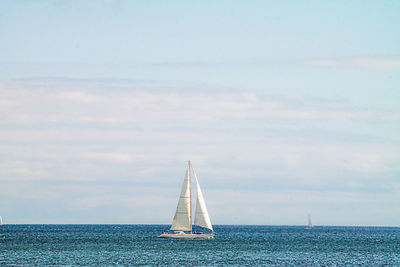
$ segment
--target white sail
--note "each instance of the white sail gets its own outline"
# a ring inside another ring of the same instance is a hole
[[[175,215],[172,223],[171,230],[176,231],[175,233],[168,233],[163,232],[159,237],[160,238],[193,239],[209,239],[214,238],[215,234],[213,230],[206,206],[204,200],[198,181],[197,177],[189,161],[185,179],[182,188]],[[197,194],[196,211],[194,223],[192,221],[192,214],[191,201],[192,197],[191,192],[191,173],[192,171],[195,178],[197,189]],[[211,230],[213,233],[192,233],[192,223]],[[190,231],[190,233],[186,233],[183,231]]]
[[[0,225],[4,224],[3,223],[2,216],[0,216]]]
[[[197,189],[197,195],[196,206],[194,224],[197,225],[207,228],[213,231],[213,229],[207,209],[205,203],[202,192],[200,186],[198,182],[197,176],[193,168],[192,169],[196,183]]]
[[[191,192],[190,169],[190,162],[187,171],[186,176],[183,183],[181,193],[176,210],[176,212],[172,223],[171,230],[190,231],[192,230],[191,211]]]
[[[311,215],[309,213],[308,216],[308,227],[312,228],[313,227],[311,219]]]

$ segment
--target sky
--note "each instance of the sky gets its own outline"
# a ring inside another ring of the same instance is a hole
[[[0,1],[0,213],[5,223],[73,223],[170,224],[175,211],[188,159],[193,162],[213,224],[305,225],[310,212],[314,225],[400,225],[400,15],[400,1],[220,1],[26,0]]]

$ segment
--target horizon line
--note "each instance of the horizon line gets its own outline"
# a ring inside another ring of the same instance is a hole
[[[167,226],[171,224],[146,223],[3,223],[2,227],[3,226],[8,225],[146,225],[163,226]],[[213,224],[213,226],[261,226],[284,227],[300,227],[307,226],[307,224],[296,224],[292,225],[280,224]],[[313,225],[313,229],[315,227],[385,227],[396,228],[400,227],[399,225]]]

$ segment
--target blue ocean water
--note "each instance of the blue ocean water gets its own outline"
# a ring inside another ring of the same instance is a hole
[[[316,227],[311,230],[306,230],[302,227],[292,226],[215,226],[216,238],[211,240],[174,240],[157,238],[161,231],[169,228],[165,225],[2,225],[0,229],[0,266],[27,265],[31,266],[58,265],[141,265],[200,266],[220,266],[224,265],[249,266],[261,265],[268,266],[346,266],[362,265],[373,266],[400,266],[400,229],[387,227]]]

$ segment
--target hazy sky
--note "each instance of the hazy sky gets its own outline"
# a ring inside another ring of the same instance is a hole
[[[0,1],[0,214],[7,223],[171,223],[183,181],[187,160],[191,159],[199,178],[213,224],[306,224],[310,212],[315,225],[400,225],[400,1],[154,1],[82,0],[24,1]]]

